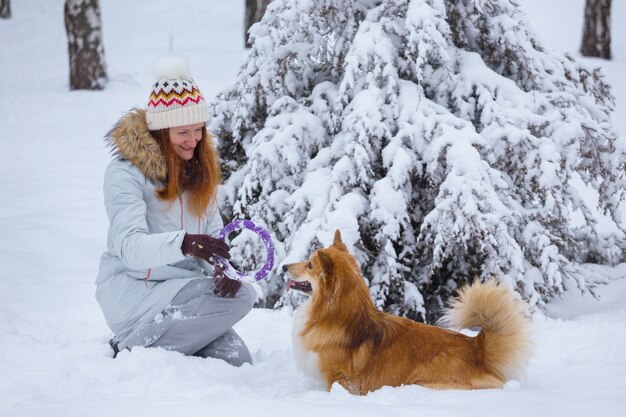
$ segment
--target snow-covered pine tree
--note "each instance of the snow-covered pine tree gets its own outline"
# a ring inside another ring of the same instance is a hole
[[[225,196],[224,212],[226,216],[251,218],[266,225],[278,242],[286,243],[301,226],[303,217],[318,218],[321,214],[320,207],[324,207],[323,193],[316,190],[321,185],[315,175],[324,175],[328,170],[329,160],[320,161],[321,172],[306,176],[306,169],[310,160],[328,158],[327,146],[334,132],[332,107],[336,100],[335,83],[340,79],[338,71],[342,66],[344,43],[351,38],[358,12],[350,1],[342,3],[332,0],[310,0],[294,1],[275,0],[270,3],[262,21],[251,28],[252,47],[247,63],[239,74],[234,88],[218,96],[213,108],[214,117],[211,130],[220,140],[220,152],[227,182],[223,189]],[[265,296],[260,304],[272,306],[282,294],[284,283],[280,276],[275,276],[261,283]],[[301,246],[297,251],[292,244],[288,246],[293,257],[305,257],[316,242],[314,236],[323,225],[319,222],[311,232],[300,231],[306,236],[298,242]],[[240,254],[244,267],[250,267],[260,259],[251,251],[248,236],[242,235],[238,240],[239,245],[246,248]],[[284,258],[284,245],[278,244],[278,259]]]
[[[598,191],[600,207],[615,218],[624,199],[624,152],[615,148],[616,137],[610,121],[613,99],[599,71],[589,71],[569,57],[554,57],[545,51],[531,33],[518,5],[508,0],[326,0],[322,1],[274,0],[262,21],[251,29],[252,51],[233,88],[218,97],[214,105],[212,131],[218,136],[228,178],[223,191],[228,216],[251,218],[269,227],[280,244],[280,260],[304,260],[313,248],[329,241],[335,228],[341,229],[346,242],[359,261],[378,307],[416,319],[435,320],[442,306],[462,282],[496,276],[538,306],[563,291],[569,282],[586,291],[590,286],[577,272],[577,264],[590,257],[599,262],[615,262],[624,258],[623,236],[599,236],[593,214],[576,181]],[[281,298],[283,283],[280,275],[263,284],[265,306]],[[253,253],[240,253],[250,268],[256,260]],[[583,220],[571,221],[575,213]]]
[[[613,107],[613,99],[598,70],[590,72],[570,57],[560,57],[548,54],[529,31],[525,18],[514,2],[495,0],[460,0],[450,3],[448,10],[455,45],[463,50],[478,53],[488,69],[481,74],[475,70],[460,76],[453,90],[435,85],[433,91],[436,100],[465,120],[470,120],[480,134],[490,142],[484,157],[493,167],[506,174],[516,202],[521,205],[515,209],[522,217],[521,228],[511,231],[525,252],[526,272],[538,267],[542,280],[529,282],[534,289],[526,288],[525,293],[531,298],[541,293],[540,303],[563,291],[566,280],[575,281],[582,290],[589,288],[570,261],[582,261],[591,253],[600,253],[599,258],[606,262],[615,262],[624,257],[624,248],[597,235],[596,222],[574,182],[579,178],[600,192],[599,205],[619,223],[617,206],[624,198],[624,154],[614,148],[615,137],[610,118]],[[488,82],[489,70],[515,82],[513,90],[500,83]],[[578,211],[585,216],[584,226],[575,229],[571,221],[571,211]],[[467,101],[469,95],[474,106],[456,109],[451,103]],[[579,244],[583,235],[588,245]]]

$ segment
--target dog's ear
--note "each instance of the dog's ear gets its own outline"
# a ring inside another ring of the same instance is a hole
[[[347,252],[347,248],[343,242],[341,238],[341,234],[339,229],[336,229],[332,246],[340,250]]]
[[[331,257],[322,250],[317,251],[317,255],[319,262],[321,268],[325,276],[329,276],[333,274],[334,266]]]

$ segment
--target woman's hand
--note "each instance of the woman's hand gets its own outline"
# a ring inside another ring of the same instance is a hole
[[[221,265],[217,265],[213,267],[215,271],[214,276],[214,294],[221,297],[232,298],[235,296],[241,287],[242,283],[240,281],[229,278],[225,273]]]
[[[230,259],[231,257],[229,253],[230,247],[228,244],[221,240],[208,235],[200,234],[185,234],[181,247],[183,254],[192,256],[203,259],[214,265],[219,263],[217,257],[226,259]]]
[[[207,235],[199,234],[186,234],[184,238],[181,247],[183,254],[189,255],[203,259],[213,265],[214,269],[214,293],[220,297],[233,298],[237,293],[242,285],[240,281],[229,278],[225,273],[222,264],[218,261],[217,256],[226,259],[231,259],[229,252],[230,246],[222,240]]]

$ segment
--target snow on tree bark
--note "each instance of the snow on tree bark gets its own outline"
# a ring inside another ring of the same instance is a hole
[[[0,0],[0,18],[11,18],[10,0]]]
[[[611,11],[611,0],[586,0],[585,5],[583,35],[581,50],[581,54],[585,56],[596,57],[607,59],[611,59],[611,27],[610,23]]]
[[[287,262],[303,260],[338,228],[357,259],[377,307],[415,319],[433,321],[456,288],[469,280],[496,277],[517,290],[537,308],[572,285],[584,291],[593,289],[577,271],[577,264],[590,259],[611,264],[624,259],[623,236],[600,236],[591,209],[573,185],[576,180],[599,192],[599,206],[621,226],[618,205],[624,203],[624,154],[615,147],[616,136],[610,120],[614,100],[600,72],[585,69],[571,58],[548,55],[527,28],[526,18],[514,3],[507,0],[273,0],[262,21],[251,30],[252,50],[233,87],[214,101],[212,130],[219,139],[227,177],[223,201],[228,217],[252,218],[265,224],[281,244],[278,258]],[[289,303],[281,276],[262,284],[266,305]],[[255,262],[246,240],[241,257]],[[581,213],[582,225],[572,224],[573,213]]]
[[[68,43],[70,74],[70,90],[78,89],[99,90],[105,87],[107,79],[101,24],[100,12],[98,0],[65,0],[65,23],[68,39]]]
[[[251,47],[249,36],[248,32],[252,25],[260,21],[268,5],[271,0],[245,0],[245,10],[244,33],[244,43],[247,48]]]

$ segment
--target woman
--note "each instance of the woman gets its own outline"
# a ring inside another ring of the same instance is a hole
[[[224,226],[217,208],[217,190],[221,176],[217,153],[204,125],[208,118],[208,108],[194,81],[186,75],[184,62],[171,59],[162,63],[159,80],[154,84],[146,110],[135,109],[125,115],[107,135],[108,142],[113,149],[115,157],[107,167],[104,180],[104,200],[109,222],[107,250],[102,256],[97,282],[96,296],[105,318],[115,337],[112,343],[115,351],[140,346],[162,347],[189,355],[221,358],[236,366],[252,362],[247,347],[231,327],[251,310],[256,294],[251,286],[229,278],[219,266],[218,257],[230,259],[228,245],[215,237]]]

